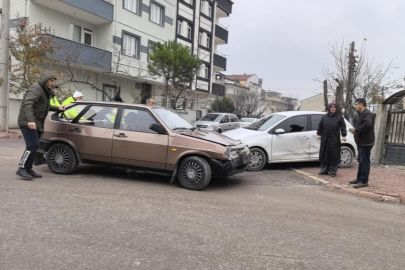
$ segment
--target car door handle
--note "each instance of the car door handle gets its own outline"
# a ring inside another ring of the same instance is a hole
[[[309,139],[309,137],[307,136],[303,136],[302,139],[305,140]]]
[[[70,132],[75,132],[80,133],[81,131],[81,129],[77,128],[72,128],[74,129],[69,129]]]
[[[114,134],[115,137],[124,138],[129,137],[127,136],[123,133],[118,133],[120,134]]]

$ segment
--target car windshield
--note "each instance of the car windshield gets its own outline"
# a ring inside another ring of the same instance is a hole
[[[244,122],[252,122],[250,123],[254,122],[254,118],[241,118],[241,121]]]
[[[263,118],[258,121],[253,123],[247,127],[243,127],[246,129],[248,129],[258,131],[263,131],[268,129],[278,122],[284,118],[285,118],[285,116],[279,115],[270,115],[270,116]]]
[[[201,121],[218,122],[219,122],[222,117],[222,115],[220,114],[208,114],[206,115],[200,119],[198,120]]]
[[[167,126],[172,130],[192,129],[193,127],[191,124],[179,115],[169,109],[163,108],[154,108],[153,110],[158,116],[165,124]]]

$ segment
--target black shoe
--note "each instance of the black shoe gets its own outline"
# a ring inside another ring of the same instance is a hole
[[[30,174],[33,178],[42,178],[42,175],[39,174],[35,172],[31,169],[26,171],[28,172],[26,173]]]
[[[16,175],[17,175],[23,180],[32,180],[34,177],[30,174],[24,169],[19,168],[16,173]]]
[[[317,174],[319,175],[328,175],[328,173],[326,172],[322,172],[322,171]]]
[[[356,184],[352,187],[356,188],[360,188],[367,187],[370,185],[368,183],[364,183],[360,182]]]
[[[336,174],[331,173],[330,176],[332,177],[336,177]]]
[[[350,181],[349,184],[356,184],[360,182],[357,180],[352,180],[354,181]]]

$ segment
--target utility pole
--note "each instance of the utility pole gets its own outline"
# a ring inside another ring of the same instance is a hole
[[[324,80],[323,84],[324,88],[324,99],[325,111],[328,111],[328,89],[327,80]]]
[[[10,16],[10,0],[3,0],[2,6],[1,27],[1,40],[0,47],[1,45],[0,56],[0,68],[1,72],[0,75],[2,80],[0,87],[0,131],[4,131],[8,132],[8,115],[9,93],[9,52],[10,30],[9,26]]]
[[[348,79],[345,103],[345,109],[346,107],[345,113],[345,117],[350,121],[352,113],[352,104],[351,106],[352,101],[351,99],[353,94],[354,88],[354,73],[356,60],[354,55],[355,51],[355,42],[351,42],[350,47],[348,73]]]

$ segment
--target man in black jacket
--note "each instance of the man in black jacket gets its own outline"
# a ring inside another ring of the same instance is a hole
[[[355,185],[352,187],[358,188],[365,187],[369,186],[368,181],[369,181],[370,167],[370,156],[371,150],[374,144],[375,137],[374,130],[374,124],[375,118],[374,113],[370,112],[366,107],[366,102],[364,98],[360,98],[355,101],[356,110],[359,114],[359,117],[354,129],[349,130],[354,134],[355,141],[358,147],[358,160],[359,164],[357,178],[357,179],[349,182]]]
[[[45,71],[40,77],[37,83],[36,83],[30,87],[25,94],[20,109],[18,120],[18,124],[22,132],[26,145],[26,149],[19,164],[19,168],[16,173],[22,180],[31,180],[34,178],[42,178],[40,174],[35,173],[32,169],[34,159],[39,146],[40,137],[43,132],[43,127],[45,119],[49,111],[65,111],[63,106],[58,107],[50,106],[50,100],[53,95],[54,87],[56,82],[56,78],[50,71]]]

